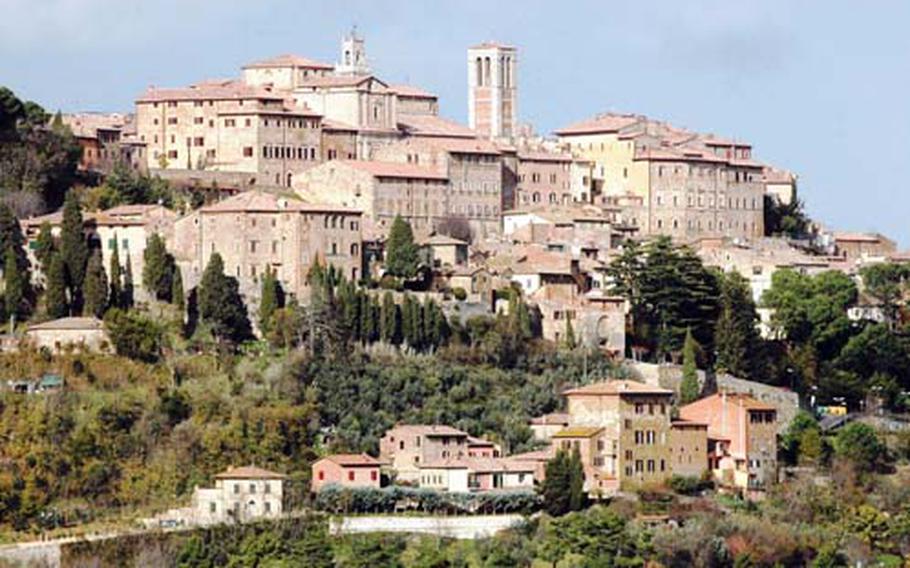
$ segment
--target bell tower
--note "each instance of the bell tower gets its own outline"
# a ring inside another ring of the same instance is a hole
[[[517,69],[518,55],[515,47],[492,42],[487,42],[468,48],[468,98],[469,126],[482,136],[495,139],[514,137],[517,132]]]
[[[370,70],[366,55],[364,38],[358,36],[356,26],[354,26],[349,34],[343,37],[341,44],[340,60],[335,69],[336,74],[341,75],[370,75]]]

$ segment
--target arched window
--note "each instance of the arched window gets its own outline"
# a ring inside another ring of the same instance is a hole
[[[532,200],[535,204],[536,203],[540,202],[540,193],[538,192],[534,192],[532,196]]]
[[[477,86],[483,86],[483,77],[482,58],[477,56],[475,63],[476,82]]]
[[[551,193],[549,195],[549,201],[551,204],[555,204],[557,202],[557,198],[555,194]]]
[[[491,60],[489,56],[484,59],[484,85],[491,85]]]
[[[350,245],[350,254],[355,257],[357,256],[359,252],[359,248],[358,244],[355,243]]]
[[[345,53],[345,63],[346,65],[350,65],[351,63],[351,54],[349,50],[346,50]]]

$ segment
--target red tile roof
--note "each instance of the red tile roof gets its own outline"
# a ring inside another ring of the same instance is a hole
[[[552,413],[533,418],[529,421],[533,425],[568,425],[570,418],[567,413]]]
[[[646,119],[641,115],[605,113],[597,116],[593,118],[574,123],[555,131],[557,135],[564,136],[590,134],[603,133],[615,133]]]
[[[443,181],[448,180],[447,174],[436,169],[412,164],[390,162],[355,160],[344,160],[337,162],[367,173],[378,178],[392,178],[423,179],[438,180]]]
[[[156,102],[178,100],[220,100],[243,99],[258,99],[283,100],[284,96],[264,88],[251,86],[236,80],[227,80],[223,81],[207,81],[180,88],[165,88],[149,87],[146,92],[137,99],[137,103]]]
[[[305,78],[299,85],[300,88],[314,88],[312,89],[331,88],[358,87],[369,82],[374,82],[378,85],[377,92],[382,92],[388,89],[387,85],[379,79],[369,75],[357,76],[359,75],[345,76],[327,75],[329,76],[317,76]]]
[[[388,431],[404,432],[408,434],[428,436],[447,436],[468,437],[467,433],[447,425],[418,425],[398,424]]]
[[[334,212],[359,214],[360,211],[336,205],[311,203],[292,197],[285,197],[259,190],[250,190],[238,194],[213,204],[202,207],[200,211],[204,213],[251,212],[279,212],[283,211],[308,212]]]
[[[251,63],[243,66],[244,69],[251,68],[293,67],[324,70],[330,70],[335,69],[333,65],[324,63],[300,56],[292,54],[283,54],[277,56]]]
[[[240,467],[230,467],[225,471],[215,476],[215,479],[285,479],[285,475],[254,466],[244,466]]]
[[[437,99],[438,97],[434,94],[415,86],[400,84],[396,84],[387,86],[400,97],[410,98],[431,99]]]
[[[472,46],[468,49],[504,49],[513,50],[516,48],[513,46],[493,41],[486,41]]]
[[[468,127],[453,121],[433,115],[399,115],[398,122],[399,129],[406,131],[411,136],[449,137],[462,138],[477,138],[477,133]]]
[[[547,162],[571,162],[573,158],[570,154],[566,153],[558,152],[532,151],[526,151],[518,150],[518,157],[520,161]]]
[[[567,390],[562,393],[567,396],[584,395],[617,395],[621,396],[628,395],[672,395],[673,391],[630,380],[610,380],[612,381],[600,382]]]
[[[335,454],[324,456],[322,459],[328,460],[345,467],[377,467],[381,465],[380,461],[373,457],[363,453],[361,454]]]

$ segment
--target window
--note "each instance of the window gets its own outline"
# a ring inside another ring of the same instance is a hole
[[[250,251],[251,253],[255,253],[257,249],[258,241],[252,240],[249,243]],[[255,227],[255,222],[254,225]]]
[[[378,475],[376,471],[371,471],[370,473],[370,477],[371,481],[376,481],[378,477]]]
[[[249,491],[251,494],[255,494],[256,492],[256,487],[255,483],[250,483],[249,486]]]
[[[348,480],[350,481],[354,481],[355,477],[355,472],[353,471],[349,471],[348,474]]]
[[[224,123],[225,127],[235,127],[236,123],[235,119],[225,119]]]
[[[243,150],[243,156],[246,157],[252,157],[253,155],[253,147],[244,147]]]
[[[264,485],[264,493],[266,494],[270,494],[271,492],[271,484],[267,482],[265,482]]]
[[[204,146],[204,138],[202,137],[195,137],[193,140],[193,145],[198,147],[203,146]]]
[[[167,120],[167,124],[170,125],[174,125],[178,124],[178,120],[177,117],[169,117]]]
[[[636,460],[635,463],[635,473],[639,473],[644,471],[644,461],[642,460]]]
[[[217,506],[215,502],[210,502],[209,507],[209,512],[213,514],[217,512]]]
[[[266,513],[270,513],[271,511],[271,503],[269,502],[265,502],[264,505],[264,509]]]
[[[194,124],[195,124],[199,125],[204,123],[204,118],[202,117],[194,117]]]
[[[236,483],[233,486],[233,490],[234,494],[239,494],[240,492],[240,485]]]

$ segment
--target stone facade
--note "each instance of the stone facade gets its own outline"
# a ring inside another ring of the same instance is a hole
[[[215,477],[215,488],[196,488],[193,495],[193,524],[215,524],[229,522],[242,522],[265,518],[277,518],[283,514],[283,487],[285,476],[255,467],[231,468]]]
[[[295,178],[294,187],[297,194],[307,201],[328,203],[364,211],[365,236],[373,238],[387,234],[395,217],[399,215],[410,223],[415,232],[428,235],[438,222],[446,218],[448,181],[446,176],[435,169],[417,165],[380,162],[346,160],[328,162],[302,173]]]
[[[446,426],[399,425],[387,431],[380,441],[380,460],[388,464],[397,474],[397,480],[415,482],[419,481],[421,465],[452,459],[461,459],[467,457],[468,435],[460,430]]]
[[[557,131],[560,141],[578,158],[591,162],[600,202],[615,206],[617,198],[633,197],[637,200],[629,202],[627,215],[643,234],[665,234],[682,241],[708,235],[756,238],[763,235],[763,165],[752,160],[751,145],[687,131],[637,115],[604,114]]]
[[[611,480],[623,488],[630,488],[663,484],[672,474],[672,466],[669,435],[671,428],[670,410],[672,391],[629,381],[611,381],[568,390],[564,393],[567,399],[570,422],[569,429],[580,426],[602,429],[604,444],[598,446],[602,460],[591,464],[598,479]]]
[[[730,459],[720,460],[714,467],[714,475],[722,485],[748,493],[765,490],[777,480],[777,410],[773,405],[763,403],[745,394],[721,392],[681,407],[679,411],[681,419],[708,424],[708,438],[722,442]]]
[[[72,348],[77,350],[93,352],[106,351],[110,349],[109,339],[102,321],[92,317],[67,317],[37,324],[30,325],[25,334],[28,341],[35,347],[39,349],[46,349],[54,353],[60,353]]]
[[[251,309],[258,300],[261,285],[260,278],[267,270],[274,270],[286,293],[304,300],[310,295],[306,276],[314,262],[335,266],[346,277],[357,282],[362,276],[361,212],[352,209],[330,205],[318,205],[259,191],[249,191],[200,209],[176,223],[171,248],[184,274],[184,286],[188,290],[197,285],[213,253],[219,253],[224,262],[226,274],[238,278],[241,292],[249,301]]]
[[[568,205],[574,201],[572,186],[572,158],[570,154],[527,151],[518,151],[518,185],[516,189],[516,205],[523,207],[544,204],[551,206],[556,205]]]

